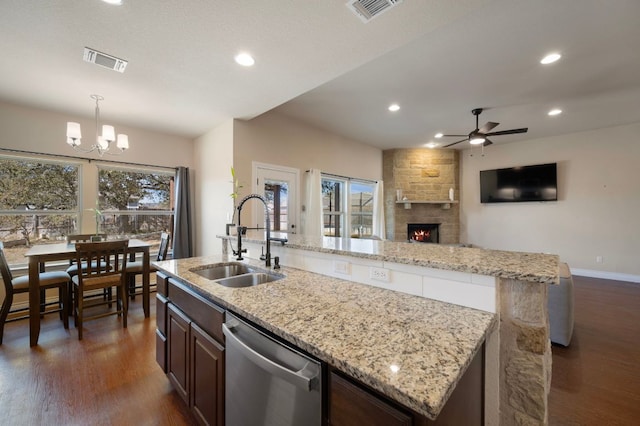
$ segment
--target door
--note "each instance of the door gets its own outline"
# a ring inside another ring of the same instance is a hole
[[[263,195],[266,199],[269,205],[271,228],[271,232],[282,232],[294,234],[297,232],[298,189],[299,175],[300,170],[281,166],[253,162],[254,192]],[[254,208],[254,223],[260,223],[258,216],[261,211]]]

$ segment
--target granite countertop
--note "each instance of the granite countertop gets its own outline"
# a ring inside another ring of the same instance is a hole
[[[158,268],[179,279],[200,295],[244,317],[404,405],[431,419],[435,419],[487,336],[496,325],[496,315],[487,312],[333,278],[283,266],[278,272],[286,276],[281,280],[246,288],[227,288],[200,276],[192,271],[219,262],[234,261],[230,256],[213,256],[153,262]],[[247,259],[244,263],[264,268],[263,263]]]
[[[506,251],[436,244],[397,242],[367,239],[324,237],[314,238],[295,234],[291,235],[277,233],[273,233],[272,237],[281,237],[289,239],[284,247],[370,259],[440,269],[472,273],[510,279],[551,284],[558,284],[559,256],[548,254]],[[265,231],[249,230],[243,241],[257,243],[265,243]],[[236,236],[218,235],[218,238],[236,240]],[[280,243],[272,241],[272,246]]]

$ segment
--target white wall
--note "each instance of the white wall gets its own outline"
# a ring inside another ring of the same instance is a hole
[[[231,119],[196,139],[194,146],[194,161],[196,165],[195,186],[194,190],[195,198],[195,224],[196,234],[194,244],[196,256],[218,254],[222,252],[222,245],[216,235],[225,233],[225,225],[230,220],[226,217],[233,213],[233,201],[229,195],[232,191],[230,168],[233,163],[233,149],[234,123]]]
[[[631,281],[640,281],[640,177],[640,123],[629,125],[489,147],[483,157],[466,150],[461,154],[461,241],[487,248],[531,252],[543,252],[557,254],[578,274]],[[558,162],[558,202],[481,204],[479,192],[479,170],[546,163]],[[602,263],[596,262],[596,256],[602,256]]]

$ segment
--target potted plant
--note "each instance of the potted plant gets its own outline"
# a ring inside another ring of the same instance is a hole
[[[226,234],[229,235],[231,230],[235,225],[236,201],[239,195],[240,190],[243,186],[240,183],[236,176],[235,172],[234,167],[231,167],[231,174],[232,178],[231,182],[233,186],[232,187],[232,192],[230,195],[233,201],[233,210],[230,222],[226,226]]]
[[[103,238],[100,234],[100,220],[102,217],[102,213],[99,209],[98,200],[96,200],[95,204],[95,208],[91,208],[87,210],[92,211],[93,211],[95,216],[96,226],[96,231],[95,235],[91,237],[91,241],[94,242],[98,241],[102,241]]]

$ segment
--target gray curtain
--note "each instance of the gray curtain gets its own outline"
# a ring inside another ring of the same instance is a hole
[[[189,170],[185,167],[178,167],[176,172],[175,187],[175,205],[174,224],[173,247],[173,259],[187,258],[192,256],[190,197],[189,184]]]

